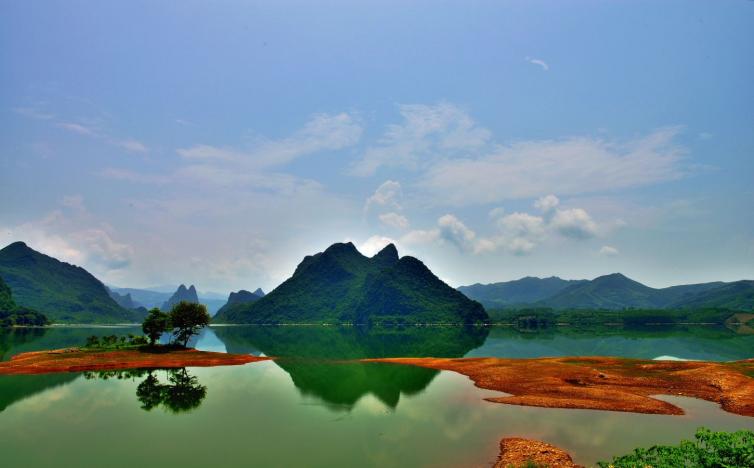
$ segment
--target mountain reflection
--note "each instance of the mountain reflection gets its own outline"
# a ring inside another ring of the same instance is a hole
[[[401,395],[411,395],[423,391],[439,372],[432,369],[377,363],[343,362],[357,359],[385,357],[461,357],[469,351],[483,344],[488,332],[486,328],[458,327],[374,328],[346,327],[276,327],[244,326],[240,327],[214,327],[213,331],[231,353],[263,354],[276,357],[275,363],[289,374],[294,384],[302,394],[319,398],[332,408],[349,410],[363,395],[372,394],[390,408],[396,408]]]
[[[200,384],[197,377],[192,375],[184,368],[177,369],[157,370],[123,370],[88,372],[84,373],[85,379],[98,379],[107,380],[115,378],[120,380],[147,377],[137,386],[136,396],[143,410],[149,411],[160,406],[169,412],[177,414],[190,411],[199,407],[206,396],[207,391],[206,387]],[[164,372],[166,384],[158,378],[158,372]]]

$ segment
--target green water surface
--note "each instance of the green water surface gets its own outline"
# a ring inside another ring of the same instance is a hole
[[[27,376],[0,376],[0,449],[3,467],[90,467],[322,466],[430,467],[491,466],[497,455],[499,438],[508,436],[531,437],[549,442],[568,450],[578,462],[589,465],[639,446],[674,443],[693,436],[695,428],[702,425],[717,430],[754,429],[754,419],[722,412],[715,404],[690,398],[662,397],[687,410],[684,416],[645,415],[616,412],[518,407],[486,402],[483,398],[500,393],[478,389],[464,375],[390,364],[342,362],[365,357],[414,356],[483,356],[524,357],[578,355],[614,355],[647,358],[666,356],[688,359],[731,360],[750,358],[754,337],[712,328],[520,332],[506,328],[431,328],[366,330],[355,328],[317,327],[213,327],[204,331],[195,344],[200,349],[273,356],[279,359],[233,367]],[[138,333],[136,328],[51,328],[0,332],[0,351],[4,360],[19,352],[79,345],[90,335]]]

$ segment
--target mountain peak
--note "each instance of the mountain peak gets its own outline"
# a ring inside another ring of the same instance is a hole
[[[348,242],[344,243],[335,243],[329,246],[323,253],[326,254],[356,254],[361,255],[358,251],[355,246],[352,242]]]
[[[260,297],[262,297],[265,295],[264,291],[260,288],[258,288],[252,293]]]
[[[375,261],[384,265],[390,265],[394,264],[399,261],[399,255],[397,249],[394,244],[390,243],[371,258]]]

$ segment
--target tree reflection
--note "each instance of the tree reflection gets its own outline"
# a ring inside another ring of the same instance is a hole
[[[89,372],[85,373],[85,378],[107,380],[115,378],[120,380],[147,377],[137,386],[136,396],[143,410],[148,411],[160,406],[167,411],[175,414],[188,412],[199,407],[206,396],[207,391],[206,387],[200,384],[197,377],[190,374],[185,368],[163,370],[167,383],[163,383],[158,377],[158,370],[142,370],[144,369]]]

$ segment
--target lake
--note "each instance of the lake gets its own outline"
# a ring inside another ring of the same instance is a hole
[[[723,412],[716,404],[685,397],[662,397],[685,409],[685,416],[648,415],[601,411],[519,407],[487,402],[483,398],[501,394],[476,388],[467,377],[451,372],[388,364],[342,362],[358,358],[404,356],[474,357],[479,356],[522,357],[606,355],[645,358],[670,358],[726,361],[752,357],[754,335],[738,335],[724,328],[702,327],[578,330],[565,329],[522,332],[503,327],[468,329],[453,327],[366,330],[361,328],[217,326],[204,330],[194,345],[200,349],[273,356],[279,359],[234,367],[192,368],[172,371],[0,376],[0,446],[4,466],[42,467],[47,466],[217,466],[426,467],[491,466],[497,456],[499,439],[508,436],[530,437],[552,443],[570,452],[577,463],[589,464],[644,446],[691,438],[698,425],[718,430],[754,429],[754,419]],[[20,352],[82,345],[88,335],[141,333],[138,328],[55,328],[0,331],[2,360]]]

